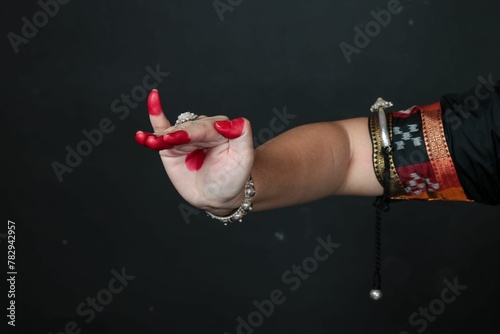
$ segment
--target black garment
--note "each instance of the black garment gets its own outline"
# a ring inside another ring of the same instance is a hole
[[[456,93],[443,95],[440,101],[443,118],[443,125],[447,143],[461,184],[468,198],[480,203],[491,205],[500,205],[500,81],[493,83],[488,83],[484,80],[477,86],[461,93]]]

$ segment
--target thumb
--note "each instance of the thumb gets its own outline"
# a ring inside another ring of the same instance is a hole
[[[232,148],[237,151],[246,150],[252,148],[253,150],[252,132],[250,122],[245,118],[241,117],[236,119],[228,120],[223,120],[214,122],[214,127],[217,132],[226,138],[230,139],[230,143]]]

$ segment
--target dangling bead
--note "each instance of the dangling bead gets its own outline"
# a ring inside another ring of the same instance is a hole
[[[374,300],[378,300],[382,298],[382,291],[377,289],[372,289],[370,292],[370,298]]]

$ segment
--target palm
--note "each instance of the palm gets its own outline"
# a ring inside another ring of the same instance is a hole
[[[238,196],[245,183],[252,165],[253,157],[252,152],[235,152],[228,143],[228,139],[226,139],[216,146],[205,149],[205,155],[202,167],[197,171],[192,171],[187,168],[186,163],[186,156],[173,157],[165,156],[161,153],[161,158],[166,171],[174,186],[182,197],[191,204],[198,207],[208,206],[217,207]]]

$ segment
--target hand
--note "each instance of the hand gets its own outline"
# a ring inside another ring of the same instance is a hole
[[[155,88],[148,97],[148,109],[154,133],[139,131],[135,134],[138,143],[151,149],[158,151],[167,174],[176,189],[183,198],[193,206],[209,211],[217,215],[226,215],[239,207],[243,198],[244,185],[250,174],[254,159],[254,150],[250,122],[244,118],[238,118],[231,120],[221,115],[210,117],[202,115],[193,122],[189,121],[173,127],[164,114],[161,105],[158,92]]]

